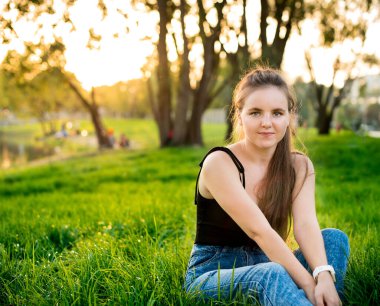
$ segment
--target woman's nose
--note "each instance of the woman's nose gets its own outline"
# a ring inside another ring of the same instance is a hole
[[[262,118],[261,125],[264,127],[270,127],[271,125],[271,119],[270,115],[265,114]]]

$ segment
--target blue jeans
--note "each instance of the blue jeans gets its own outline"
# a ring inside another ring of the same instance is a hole
[[[192,250],[186,274],[184,287],[187,292],[206,299],[234,299],[239,294],[263,305],[311,305],[303,290],[298,287],[284,268],[279,264],[270,261],[268,257],[261,250],[243,246],[237,247],[202,245],[195,244]],[[343,296],[343,286],[349,254],[349,244],[347,235],[338,229],[323,229],[322,233],[328,261],[334,268],[336,272],[336,287],[341,299]],[[294,254],[304,267],[311,273],[306,261],[300,250],[296,250]]]

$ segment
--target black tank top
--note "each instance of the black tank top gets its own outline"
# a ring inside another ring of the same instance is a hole
[[[200,170],[197,178],[195,190],[195,203],[197,206],[197,222],[195,244],[226,246],[248,246],[256,248],[259,248],[255,241],[251,239],[221,207],[215,199],[208,199],[203,197],[200,193],[198,187],[198,182],[203,163],[206,157],[213,152],[218,151],[223,151],[229,155],[237,167],[243,187],[245,187],[245,182],[244,167],[232,151],[225,147],[215,147],[208,152],[200,163]]]

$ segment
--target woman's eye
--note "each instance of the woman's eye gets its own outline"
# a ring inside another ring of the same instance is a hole
[[[260,112],[252,112],[251,115],[255,117],[258,117],[260,114]]]
[[[274,112],[273,116],[274,114],[274,117],[279,117],[283,114],[280,112]]]

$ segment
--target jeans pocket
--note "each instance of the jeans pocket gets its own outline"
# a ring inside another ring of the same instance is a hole
[[[192,283],[194,279],[201,275],[209,270],[217,269],[217,262],[215,261],[219,256],[221,252],[223,247],[219,246],[201,245],[195,244],[192,250],[187,268],[185,279],[185,288]]]
[[[217,246],[203,245],[195,244],[192,251],[189,262],[188,269],[194,268],[198,268],[207,264],[214,260],[221,253],[222,247]]]

